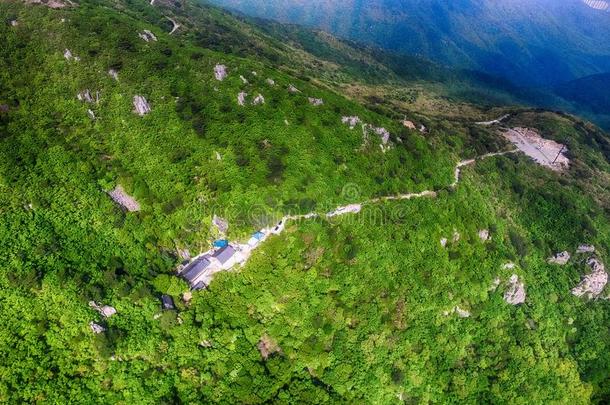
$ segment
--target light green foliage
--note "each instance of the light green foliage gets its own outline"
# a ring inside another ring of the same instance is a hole
[[[0,103],[10,106],[0,119],[0,402],[163,403],[167,402],[280,403],[381,403],[406,402],[583,403],[608,399],[609,349],[607,302],[586,302],[568,294],[585,270],[580,258],[562,269],[546,264],[547,256],[583,242],[595,244],[604,260],[609,252],[608,140],[601,132],[570,117],[526,111],[515,115],[513,125],[531,125],[569,144],[575,168],[563,177],[535,166],[520,155],[492,158],[467,168],[458,189],[449,189],[456,161],[507,147],[494,133],[466,122],[422,117],[430,132],[407,131],[386,104],[372,111],[309,78],[279,68],[273,61],[288,61],[296,54],[251,26],[217,10],[185,3],[182,10],[172,8],[186,29],[175,36],[167,36],[166,6],[150,7],[147,1],[122,2],[84,1],[75,8],[56,10],[13,2],[0,3],[0,14],[19,21],[19,26],[0,25]],[[195,292],[189,304],[180,299],[187,286],[173,273],[179,262],[177,249],[187,248],[194,254],[209,248],[213,214],[230,219],[230,238],[241,238],[269,221],[272,214],[315,211],[323,213],[338,205],[378,196],[435,189],[439,197],[365,206],[361,215],[290,223],[284,235],[271,237],[239,272],[218,273],[208,290]],[[529,297],[522,307],[507,306],[500,291],[488,291],[495,277],[508,278],[512,273],[501,265],[514,260]],[[370,146],[362,148],[362,131],[341,124],[342,115],[355,115],[372,124],[390,129],[393,148],[384,154],[372,134]],[[140,213],[124,213],[104,193],[119,183],[142,204]],[[143,118],[132,113],[132,97],[145,95],[153,110]],[[251,97],[263,93],[265,105],[239,107],[236,95],[243,90]],[[117,314],[105,320],[86,304],[91,300],[116,307]],[[264,361],[258,347],[263,336],[276,344],[279,350]],[[85,89],[100,93],[100,104],[83,104],[75,96]],[[161,311],[160,294],[172,294],[178,311]],[[473,312],[469,319],[442,315],[456,305]],[[216,82],[212,70],[218,62],[228,66],[229,78]],[[145,44],[136,33],[149,28],[160,40]],[[456,229],[461,240],[442,249],[439,238],[450,237]],[[483,244],[476,235],[481,228],[491,229],[492,240]],[[67,62],[62,55],[66,47],[82,60]],[[91,333],[91,320],[107,328],[102,334]],[[324,98],[324,106],[310,106],[307,96]],[[118,83],[106,73],[111,67],[119,71]],[[296,95],[285,90],[290,82],[302,91]]]

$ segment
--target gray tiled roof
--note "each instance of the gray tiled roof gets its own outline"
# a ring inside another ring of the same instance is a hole
[[[197,259],[189,264],[183,271],[181,275],[185,280],[191,283],[211,264],[207,257],[204,256]]]
[[[215,258],[221,263],[223,264],[230,260],[231,258],[235,253],[235,249],[231,246],[230,245],[217,250],[212,256]]]

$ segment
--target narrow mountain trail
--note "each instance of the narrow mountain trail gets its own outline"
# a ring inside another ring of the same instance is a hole
[[[211,282],[212,278],[214,274],[222,271],[230,271],[238,265],[244,266],[247,262],[252,252],[263,244],[266,239],[271,235],[278,235],[283,232],[288,221],[299,221],[322,217],[330,218],[350,214],[359,214],[363,205],[372,205],[387,201],[408,200],[412,199],[429,197],[433,198],[437,196],[436,192],[432,190],[426,190],[416,193],[407,193],[373,198],[343,206],[339,206],[332,211],[322,215],[316,212],[311,212],[304,214],[290,215],[292,214],[284,215],[274,226],[260,230],[265,236],[261,241],[254,246],[248,244],[234,243],[230,243],[236,250],[239,254],[240,259],[236,261],[234,265],[229,268],[210,268],[206,278]],[[456,188],[460,181],[462,168],[468,166],[472,165],[479,161],[489,158],[519,152],[519,148],[507,151],[488,153],[475,158],[461,161],[456,164],[454,174],[454,180],[450,185],[451,188]],[[204,256],[209,255],[212,251],[208,251],[199,255],[191,260],[194,261]]]

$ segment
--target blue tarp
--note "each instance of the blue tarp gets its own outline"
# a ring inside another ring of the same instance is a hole
[[[214,240],[213,246],[217,248],[222,248],[228,246],[229,243],[228,240],[216,240],[215,242]]]
[[[265,237],[264,233],[260,232],[255,232],[257,233],[253,234],[253,238],[254,238],[260,241],[261,240]]]

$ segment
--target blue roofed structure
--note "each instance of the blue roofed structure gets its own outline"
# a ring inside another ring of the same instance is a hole
[[[192,285],[194,285],[198,278],[204,273],[211,263],[207,256],[203,256],[195,260],[188,265],[186,267],[179,275]]]
[[[213,253],[212,257],[216,258],[221,264],[224,264],[228,262],[234,256],[236,252],[234,248],[232,246],[228,245],[224,247],[223,247],[215,252]]]

